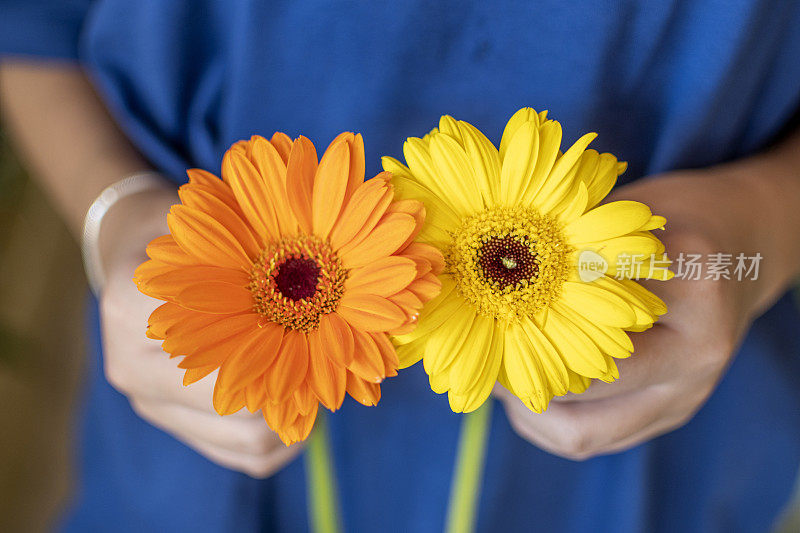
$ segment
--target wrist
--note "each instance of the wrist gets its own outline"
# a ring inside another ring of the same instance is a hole
[[[98,296],[106,282],[106,275],[124,261],[143,260],[146,244],[153,238],[166,232],[166,211],[178,200],[175,188],[157,174],[144,172],[121,180],[108,187],[93,203],[87,212],[83,230],[82,248],[86,274],[93,292]]]
[[[171,206],[179,202],[177,190],[165,188],[140,192],[121,199],[111,208],[104,218],[98,243],[102,267],[109,272],[121,264],[139,263],[146,259],[145,248],[150,241],[169,232],[167,225],[167,214]]]
[[[775,299],[788,289],[800,273],[800,250],[792,245],[800,236],[800,177],[796,168],[791,168],[781,151],[770,152],[718,167],[716,171],[722,175],[738,199],[738,203],[730,213],[737,219],[732,222],[731,230],[743,237],[739,245],[740,251],[752,255],[759,253],[763,258],[758,279],[752,282],[752,304],[753,315],[758,315],[771,305]]]

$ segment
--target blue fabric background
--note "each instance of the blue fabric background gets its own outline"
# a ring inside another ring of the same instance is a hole
[[[404,138],[425,134],[444,112],[472,122],[497,143],[506,119],[522,105],[547,110],[563,124],[567,143],[589,130],[601,133],[593,146],[630,161],[625,180],[672,169],[708,165],[746,155],[766,146],[800,106],[800,3],[787,0],[572,0],[476,2],[228,1],[103,0],[92,2],[0,2],[0,51],[79,60],[87,69],[127,134],[152,162],[180,183],[187,165],[217,170],[224,150],[235,140],[278,130],[310,137],[321,149],[342,129],[364,133],[368,174],[379,172],[379,155],[400,155]],[[683,428],[625,453],[577,463],[549,456],[516,436],[499,407],[495,408],[479,522],[480,531],[725,532],[767,530],[788,498],[800,458],[800,317],[788,296],[757,321],[731,368],[708,404]],[[64,527],[70,531],[120,530],[221,531],[295,531],[307,527],[302,458],[263,482],[219,468],[135,416],[125,399],[104,383],[97,342],[97,362],[86,404],[81,491]],[[432,394],[421,368],[414,367],[385,383],[381,405],[370,410],[349,402],[330,420],[345,523],[349,531],[438,531],[442,530],[460,418],[449,411],[446,398]]]

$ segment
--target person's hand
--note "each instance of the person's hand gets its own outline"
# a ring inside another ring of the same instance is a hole
[[[212,405],[212,391],[217,372],[185,388],[182,383],[182,372],[161,348],[160,343],[144,336],[149,315],[161,302],[139,293],[132,279],[135,268],[146,259],[145,246],[153,238],[167,233],[166,214],[171,204],[179,202],[175,192],[165,190],[145,193],[123,199],[112,207],[103,222],[101,245],[107,280],[100,299],[105,374],[111,385],[127,397],[135,411],[144,419],[172,435],[212,461],[255,477],[266,477],[275,472],[298,453],[300,446],[286,447],[268,427],[260,413],[252,414],[246,411],[223,417],[216,413]]]
[[[636,351],[629,359],[617,360],[620,377],[615,383],[594,382],[585,393],[556,398],[542,415],[533,413],[501,386],[496,386],[495,393],[503,402],[510,422],[519,435],[540,447],[562,457],[579,460],[624,450],[685,424],[704,403],[716,386],[753,319],[770,305],[785,289],[787,274],[778,264],[779,254],[771,253],[775,245],[769,234],[759,229],[769,225],[758,212],[759,198],[771,192],[757,189],[748,173],[721,167],[715,170],[678,172],[625,186],[615,191],[613,199],[639,200],[651,206],[654,212],[667,217],[667,231],[658,233],[673,261],[681,253],[701,254],[704,263],[712,253],[732,253],[734,259],[739,252],[752,257],[757,251],[763,255],[758,281],[699,279],[695,280],[646,281],[642,284],[665,300],[669,311],[649,331],[630,334]]]

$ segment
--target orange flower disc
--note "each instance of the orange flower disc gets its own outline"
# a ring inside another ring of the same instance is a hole
[[[443,258],[435,248],[414,241],[426,217],[423,205],[415,200],[395,201],[390,172],[384,172],[365,182],[362,136],[344,132],[333,141],[319,161],[313,144],[303,136],[293,141],[278,132],[269,140],[259,136],[232,145],[223,158],[222,179],[200,169],[189,169],[189,183],[178,189],[182,204],[173,206],[167,219],[171,233],[153,240],[146,250],[150,259],[138,267],[134,280],[143,293],[166,302],[150,315],[147,336],[160,340],[170,356],[184,356],[178,366],[185,369],[185,386],[218,370],[212,404],[222,416],[246,408],[252,412],[261,411],[267,423],[287,445],[306,438],[314,424],[319,403],[331,410],[339,409],[346,393],[362,404],[375,405],[380,399],[380,381],[397,373],[398,359],[388,335],[412,332],[422,305],[439,293]]]

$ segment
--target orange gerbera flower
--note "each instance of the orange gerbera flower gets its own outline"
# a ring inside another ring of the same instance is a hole
[[[287,445],[305,439],[313,426],[319,403],[333,411],[341,406],[346,391],[361,404],[375,405],[380,397],[380,381],[396,374],[398,359],[387,335],[412,331],[423,303],[438,295],[443,258],[433,247],[413,242],[425,219],[425,209],[418,200],[395,201],[388,171],[364,182],[365,166],[362,136],[344,132],[331,143],[319,163],[314,145],[304,136],[293,141],[278,132],[269,141],[259,135],[233,145],[223,157],[222,180],[200,169],[188,169],[189,183],[178,189],[182,205],[173,206],[167,218],[171,234],[153,240],[146,250],[150,258],[137,269],[134,279],[142,293],[167,301],[150,315],[147,336],[162,340],[162,348],[173,356],[185,356],[178,366],[186,370],[183,383],[188,385],[219,369],[213,397],[214,408],[223,416],[247,407],[252,413],[261,409],[267,423]]]

